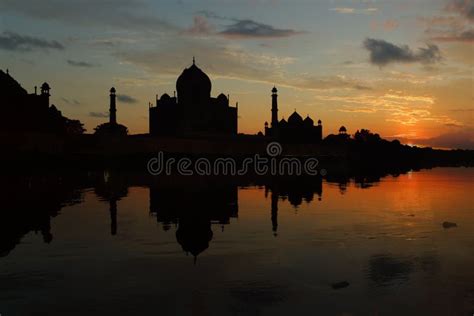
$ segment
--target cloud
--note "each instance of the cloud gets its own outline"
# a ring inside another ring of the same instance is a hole
[[[315,98],[328,104],[334,104],[338,112],[376,114],[377,113],[386,115],[386,121],[393,122],[406,126],[413,126],[425,122],[431,122],[446,126],[463,126],[462,122],[460,122],[446,115],[434,114],[432,109],[436,101],[434,97],[423,95],[417,95],[407,94],[401,91],[395,91],[391,90],[383,94],[366,92],[356,95],[350,95],[344,96],[327,93],[319,93]]]
[[[467,42],[471,43],[474,42],[474,30],[467,30],[458,34],[454,33],[446,34],[442,35],[438,35],[431,38],[433,40],[445,42]]]
[[[429,146],[437,148],[465,149],[474,149],[474,131],[470,130],[466,130],[462,131],[458,131],[449,133],[442,134],[431,138],[406,140],[415,144]]]
[[[123,103],[133,104],[138,102],[139,101],[131,96],[122,94],[118,94],[117,96],[117,100]]]
[[[371,14],[377,12],[378,10],[377,8],[371,7],[363,9],[359,9],[351,7],[338,7],[329,9],[330,11],[334,11],[341,14]]]
[[[66,103],[66,104],[73,105],[80,105],[81,103],[75,99],[68,99],[63,97],[63,98],[60,99]]]
[[[194,16],[193,21],[193,25],[189,28],[184,31],[185,34],[194,35],[208,35],[214,33],[214,28],[207,19],[206,17],[199,15],[198,16]]]
[[[472,0],[451,0],[449,4],[445,7],[447,11],[456,12],[460,14],[468,19],[472,21],[474,21],[474,1]]]
[[[225,37],[236,38],[254,38],[258,39],[269,38],[277,38],[294,36],[306,33],[307,32],[290,29],[282,29],[266,24],[249,19],[242,19],[218,15],[211,11],[204,10],[196,12],[200,16],[195,17],[193,26],[187,30],[188,33],[201,35],[214,33]],[[222,31],[215,33],[214,28],[208,21],[207,19],[212,19],[231,22],[231,24],[226,26]]]
[[[91,117],[98,118],[107,118],[109,117],[109,113],[107,112],[89,112],[89,116]]]
[[[464,112],[468,113],[470,112],[474,112],[474,108],[459,108],[450,110],[452,112]]]
[[[56,41],[51,41],[44,39],[25,35],[21,35],[13,32],[5,31],[0,34],[0,49],[12,51],[27,52],[36,49],[46,50],[50,49],[63,50],[64,46],[60,43]]]
[[[474,0],[451,0],[444,9],[444,10],[437,15],[429,18],[420,18],[420,20],[426,24],[425,32],[431,40],[443,42],[451,42],[470,43],[474,42],[474,30],[471,25],[474,21]]]
[[[371,21],[370,25],[372,30],[375,31],[381,30],[386,31],[392,31],[398,27],[399,26],[399,22],[397,20],[391,19],[386,19],[388,20],[379,21],[375,20]]]
[[[41,1],[33,0],[2,0],[0,3],[0,12],[8,12],[46,21],[58,21],[68,24],[74,24],[88,27],[101,26],[107,26],[129,30],[138,30],[152,32],[167,30],[176,30],[177,28],[171,24],[157,16],[144,0],[109,0],[105,1],[89,0],[71,0],[67,1],[59,0],[45,0]]]
[[[291,29],[279,29],[269,25],[257,22],[252,20],[247,19],[245,20],[237,20],[234,24],[227,26],[225,30],[218,33],[226,37],[241,38],[272,38],[287,37],[304,33],[305,32],[298,31]]]
[[[72,66],[79,67],[83,67],[88,68],[96,66],[96,65],[86,62],[83,61],[67,60],[67,63]]]
[[[441,53],[438,47],[433,44],[427,44],[427,48],[419,48],[417,52],[415,52],[406,45],[398,46],[383,40],[367,38],[364,42],[364,46],[370,53],[370,59],[371,63],[380,66],[384,66],[390,63],[398,62],[401,63],[410,63],[419,62],[425,64],[432,64],[441,60]]]

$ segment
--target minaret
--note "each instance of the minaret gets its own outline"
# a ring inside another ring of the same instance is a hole
[[[272,106],[271,110],[272,114],[271,125],[272,128],[277,128],[278,124],[278,108],[277,99],[278,95],[277,94],[277,90],[275,86],[274,86],[272,90]]]
[[[49,107],[50,88],[51,87],[47,84],[49,83],[44,82],[41,87],[41,95],[43,98],[45,107]]]
[[[110,101],[109,118],[109,122],[111,125],[115,125],[117,124],[116,115],[116,91],[114,87],[113,86],[110,90]]]

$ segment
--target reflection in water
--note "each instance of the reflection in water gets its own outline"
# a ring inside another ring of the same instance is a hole
[[[34,177],[6,177],[2,178],[3,183],[0,198],[0,203],[2,211],[0,213],[0,256],[8,255],[11,250],[20,242],[22,237],[31,231],[40,232],[45,243],[50,243],[53,239],[50,222],[52,217],[56,217],[59,213],[62,207],[81,202],[82,198],[81,185],[82,185],[81,178],[62,177],[54,176]]]
[[[384,178],[380,175],[346,177],[333,175],[328,178],[255,178],[251,179],[190,177],[155,178],[141,175],[110,172],[70,176],[26,177],[11,177],[2,185],[0,223],[0,283],[13,285],[18,279],[33,278],[25,290],[34,293],[40,288],[50,292],[42,292],[38,296],[45,306],[51,303],[46,297],[55,297],[55,290],[63,287],[62,278],[81,288],[74,295],[86,298],[92,283],[100,290],[117,288],[103,299],[120,311],[121,301],[139,305],[134,297],[143,297],[149,290],[158,292],[166,314],[177,307],[169,298],[177,295],[189,305],[179,305],[181,314],[191,314],[196,300],[203,309],[212,312],[214,304],[230,313],[289,314],[296,305],[305,310],[317,310],[325,314],[368,314],[409,310],[408,314],[435,314],[453,310],[464,314],[474,309],[474,275],[471,268],[474,261],[472,198],[465,192],[468,178],[460,171],[458,178],[426,172],[422,176],[414,175]],[[12,309],[27,305],[34,296],[2,289],[0,301]],[[41,233],[41,246],[27,238],[29,232]],[[448,220],[458,222],[460,226],[447,230],[440,224]],[[77,224],[79,233],[74,238],[64,233]],[[390,310],[381,302],[387,302],[401,309]],[[48,254],[31,255],[39,247]],[[65,271],[64,265],[75,266],[74,272]],[[332,285],[338,282],[346,285],[335,290]],[[108,209],[109,213],[97,212],[101,207]],[[89,279],[84,286],[79,284],[81,279]],[[400,298],[399,291],[407,292],[406,296]],[[54,266],[54,257],[60,258],[59,263]],[[103,224],[98,218],[104,214]]]

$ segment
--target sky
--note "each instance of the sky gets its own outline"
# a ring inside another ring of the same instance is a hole
[[[440,148],[474,148],[474,86],[473,77],[474,55],[474,0],[323,0],[244,0],[199,1],[191,0],[161,1],[139,0],[0,0],[0,69],[6,70],[30,92],[46,80],[51,87],[51,101],[68,117],[81,120],[89,133],[99,124],[107,120],[110,87],[115,86],[118,95],[117,119],[133,133],[148,133],[148,104],[164,93],[173,94],[177,77],[196,57],[196,65],[210,76],[212,83],[212,96],[229,93],[231,105],[239,104],[238,130],[242,133],[254,134],[263,130],[264,122],[270,121],[271,89],[274,85],[278,88],[279,118],[287,118],[295,109],[305,118],[308,114],[315,121],[322,119],[324,136],[336,132],[343,124],[351,135],[363,127],[389,139],[396,138],[405,143]]]

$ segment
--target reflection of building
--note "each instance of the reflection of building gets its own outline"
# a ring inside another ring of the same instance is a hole
[[[273,87],[272,92],[271,124],[269,127],[267,122],[265,122],[265,136],[273,137],[285,142],[300,143],[314,143],[322,141],[322,123],[320,119],[316,125],[314,125],[314,121],[308,116],[304,119],[295,111],[290,116],[287,121],[284,119],[278,120],[278,104],[277,100],[278,96],[276,87]]]
[[[177,226],[176,237],[178,242],[186,253],[190,253],[195,257],[208,248],[213,235],[211,228],[212,223],[220,225],[223,231],[225,225],[230,224],[230,218],[235,218],[238,216],[237,191],[237,186],[232,184],[222,183],[218,181],[215,183],[208,183],[186,183],[175,187],[165,186],[163,187],[158,184],[152,184],[150,187],[150,213],[156,216],[158,222],[162,223],[164,230],[169,230],[172,224]]]
[[[237,106],[232,108],[229,104],[229,98],[222,93],[216,98],[211,98],[211,82],[208,76],[199,68],[195,64],[193,58],[193,64],[184,70],[177,80],[176,84],[177,94],[172,97],[167,94],[163,94],[160,99],[156,98],[156,107],[149,106],[149,124],[150,134],[155,135],[207,135],[211,134],[224,135],[233,135],[237,134]]]
[[[4,256],[14,249],[24,236],[30,232],[40,233],[45,243],[49,243],[53,241],[53,235],[51,231],[51,219],[59,214],[61,209],[66,205],[71,205],[78,203],[82,200],[82,193],[78,190],[82,183],[82,179],[76,179],[73,183],[71,177],[50,175],[48,176],[25,177],[23,176],[4,176],[1,181],[2,189],[0,193],[0,204],[2,207],[0,214],[0,257]]]
[[[277,236],[278,224],[278,203],[280,199],[284,200],[288,199],[289,203],[296,208],[301,205],[303,201],[310,203],[314,198],[314,194],[318,195],[318,200],[321,200],[322,192],[322,177],[313,177],[309,179],[299,178],[292,179],[290,178],[273,179],[275,180],[265,186],[265,194],[266,198],[271,190],[270,200],[271,202],[271,215],[272,229],[274,236]]]
[[[97,196],[103,201],[109,201],[109,209],[111,224],[111,235],[117,235],[117,202],[128,195],[128,184],[124,178],[117,174],[109,174],[108,172],[104,172],[103,177],[99,177],[96,182],[94,191]]]

